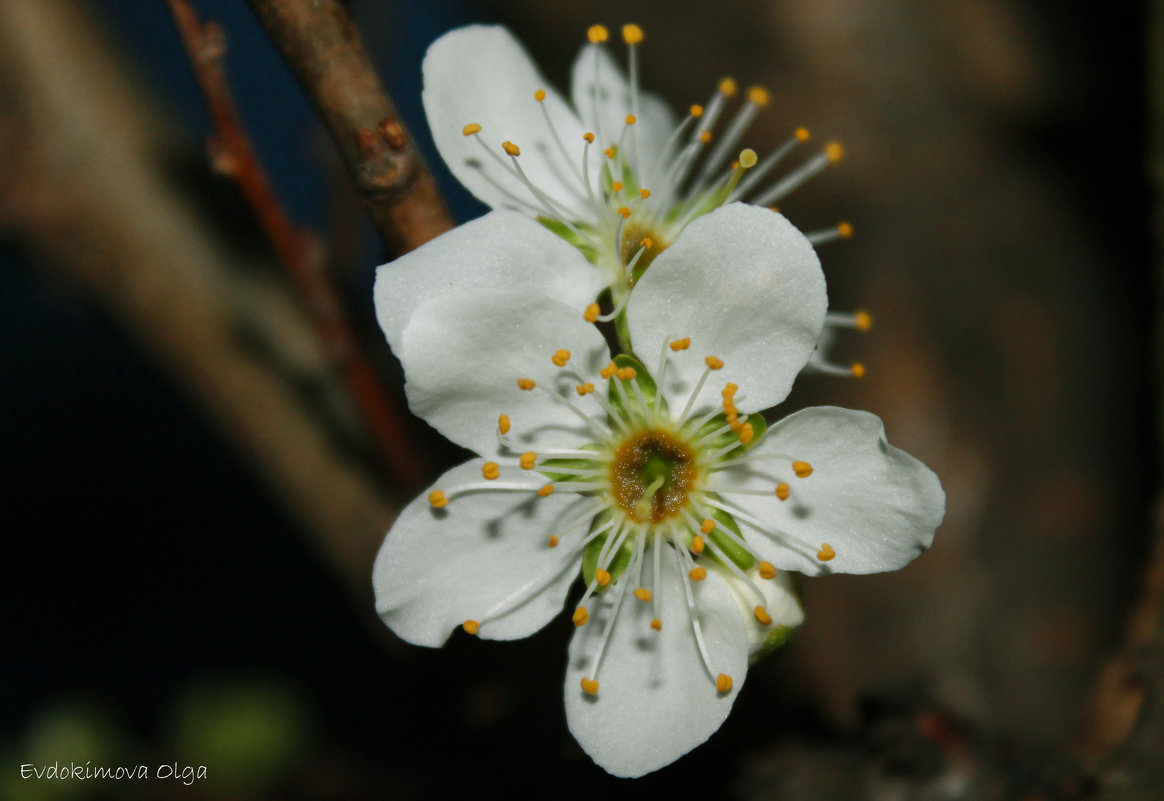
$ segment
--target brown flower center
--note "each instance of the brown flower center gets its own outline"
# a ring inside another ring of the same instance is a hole
[[[697,475],[695,456],[690,447],[668,432],[652,430],[633,435],[618,447],[611,465],[611,482],[615,502],[636,522],[659,522],[678,515],[686,501]]]

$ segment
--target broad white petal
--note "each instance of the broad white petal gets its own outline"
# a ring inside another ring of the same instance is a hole
[[[626,116],[633,112],[628,78],[604,45],[587,44],[581,48],[571,71],[571,98],[585,125],[596,134],[601,133],[603,147],[617,144],[625,126]],[[641,184],[652,189],[659,177],[652,174],[656,159],[676,127],[676,118],[669,105],[655,93],[643,91],[640,86],[637,118],[633,131],[627,131],[623,144],[633,158]]]
[[[816,255],[808,240],[780,214],[761,208],[735,202],[694,220],[671,246],[654,261],[633,290],[627,313],[633,348],[651,365],[664,340],[691,337],[690,349],[670,355],[663,391],[672,402],[684,402],[706,369],[704,358],[714,354],[726,365],[711,376],[701,392],[695,409],[722,404],[721,390],[728,381],[739,385],[739,407],[752,412],[770,407],[785,399],[797,374],[808,361],[821,333],[827,304],[823,274]]]
[[[475,25],[452,30],[431,44],[423,63],[423,104],[437,149],[455,176],[478,198],[493,208],[514,208],[527,212],[540,205],[526,186],[511,172],[508,158],[501,149],[502,141],[512,141],[521,148],[520,165],[539,190],[569,209],[572,219],[586,219],[585,190],[575,170],[580,169],[584,128],[564,99],[547,82],[520,43],[504,27]],[[479,136],[505,162],[505,168],[488,155],[473,136],[463,136],[463,127],[471,122],[483,126]],[[555,142],[541,107],[548,113],[570,159],[566,159]],[[534,95],[538,89],[547,92],[540,105]]]
[[[597,764],[616,776],[639,776],[661,768],[704,742],[723,723],[745,678],[749,640],[733,596],[713,572],[704,581],[692,583],[712,671],[733,677],[732,690],[723,694],[716,692],[715,677],[709,675],[698,652],[687,608],[678,555],[669,547],[664,545],[662,587],[651,587],[661,605],[662,631],[651,630],[652,604],[645,604],[627,592],[598,672],[599,690],[595,697],[581,690],[582,677],[593,678],[592,664],[606,625],[610,624],[619,587],[614,587],[592,605],[591,621],[577,630],[571,642],[564,689],[567,718],[571,733]]]
[[[377,613],[398,636],[411,643],[434,647],[444,644],[453,629],[472,619],[480,622],[479,637],[502,640],[526,637],[542,627],[561,610],[571,583],[578,575],[580,560],[576,546],[586,534],[584,530],[567,533],[555,528],[578,514],[579,505],[590,502],[575,496],[554,494],[544,498],[534,493],[546,480],[536,472],[503,468],[499,482],[528,484],[529,492],[475,492],[452,498],[444,509],[434,509],[427,499],[428,491],[407,506],[390,530],[374,564],[373,576]],[[457,486],[482,483],[482,460],[472,460],[445,473],[432,488],[449,493]],[[547,543],[552,532],[559,535],[560,543],[552,549]]]
[[[404,332],[400,357],[405,371],[407,395],[411,409],[449,439],[484,456],[501,452],[496,436],[499,414],[508,414],[512,425],[510,435],[523,451],[550,448],[574,448],[598,440],[600,432],[588,427],[563,399],[594,419],[606,419],[594,396],[579,397],[575,391],[580,375],[587,381],[598,381],[597,372],[609,359],[609,351],[599,330],[584,320],[580,309],[522,291],[481,290],[442,295],[419,306]],[[571,353],[567,367],[557,367],[550,359],[560,349]],[[517,380],[529,378],[538,385],[529,391],[520,389]]]
[[[717,567],[717,571],[735,598],[748,635],[749,653],[753,661],[766,653],[783,645],[795,630],[803,623],[805,616],[799,593],[792,575],[785,571],[780,571],[771,579],[762,579],[754,567],[748,572],[753,587],[759,590],[763,598],[763,605],[771,620],[769,624],[761,624],[756,618],[755,607],[761,603],[754,590],[726,567]]]
[[[518,289],[550,298],[577,309],[579,315],[605,285],[604,276],[573,247],[535,221],[519,213],[505,210],[493,212],[452,230],[377,270],[374,294],[377,317],[393,351],[399,354],[404,328],[419,305],[438,296],[454,292],[471,292],[482,289]]]
[[[870,413],[830,407],[814,407],[798,412],[770,427],[763,439],[751,449],[749,464],[716,474],[715,484],[769,492],[764,495],[725,495],[726,500],[795,541],[791,542],[757,532],[743,520],[739,521],[750,545],[777,568],[810,574],[883,572],[904,567],[929,546],[944,515],[945,497],[937,476],[920,461],[887,443],[881,420]],[[784,455],[810,464],[814,471],[804,479],[796,477]],[[772,491],[781,480],[790,486],[790,497],[782,503]],[[826,542],[837,554],[831,561],[821,562],[816,555]],[[778,458],[763,459],[767,453]]]

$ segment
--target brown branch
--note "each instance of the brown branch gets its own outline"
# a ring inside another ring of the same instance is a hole
[[[248,0],[249,4],[327,126],[357,186],[358,192],[376,227],[394,254],[406,252],[451,228],[453,223],[423,160],[376,75],[355,25],[340,0]]]
[[[214,169],[235,180],[309,311],[317,331],[331,359],[341,368],[347,389],[361,413],[375,449],[393,479],[407,490],[418,490],[426,474],[420,457],[413,449],[397,411],[384,392],[374,370],[364,356],[346,320],[342,307],[323,270],[322,249],[317,236],[294,225],[275,193],[237,113],[223,66],[226,47],[223,29],[215,22],[201,23],[189,0],[168,0],[216,130],[208,145]]]

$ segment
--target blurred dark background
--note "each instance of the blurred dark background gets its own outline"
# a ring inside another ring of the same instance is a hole
[[[807,231],[851,219],[856,238],[821,249],[834,309],[870,308],[878,323],[872,334],[843,341],[841,353],[871,368],[863,382],[802,377],[788,407],[824,403],[870,409],[885,418],[891,441],[925,460],[944,480],[950,509],[932,550],[900,574],[805,581],[808,623],[790,650],[754,668],[730,718],[708,745],[638,783],[613,780],[591,764],[567,733],[560,696],[569,621],[565,618],[530,640],[499,645],[458,635],[440,652],[402,645],[377,620],[364,587],[322,556],[310,522],[292,508],[151,346],[29,234],[19,210],[43,200],[15,191],[13,149],[0,156],[0,298],[0,588],[5,632],[0,657],[0,797],[439,798],[506,794],[509,798],[654,797],[670,790],[705,798],[1063,798],[1087,793],[1076,749],[1101,660],[1119,645],[1149,547],[1156,472],[1154,248],[1149,217],[1146,10],[1142,3],[987,2],[937,5],[919,0],[816,2],[374,2],[350,3],[388,88],[461,221],[483,212],[438,163],[419,106],[419,62],[440,32],[475,20],[508,24],[559,88],[589,23],[643,25],[643,82],[679,107],[704,100],[722,74],[768,86],[775,99],[750,132],[747,144],[779,142],[799,124],[846,144],[848,159],[782,203],[782,211]],[[398,369],[374,332],[370,288],[374,267],[388,257],[364,220],[321,125],[243,2],[198,0],[194,7],[227,30],[229,81],[257,150],[294,220],[324,234],[341,295],[399,401]],[[203,142],[211,125],[165,3],[96,0],[81,4],[165,123],[168,175],[235,256],[266,276],[271,256],[232,185],[209,171]],[[92,760],[93,764],[208,765],[207,781],[63,785],[20,780],[18,765]],[[420,422],[412,424],[421,482],[460,457]],[[367,473],[377,473],[356,429],[332,429],[337,451]],[[373,554],[382,530],[352,530],[358,548]],[[11,141],[11,105],[0,107],[0,155]],[[408,495],[379,476],[372,481],[391,505]],[[99,259],[105,246],[79,234],[74,247]],[[83,130],[97,149],[119,129]]]

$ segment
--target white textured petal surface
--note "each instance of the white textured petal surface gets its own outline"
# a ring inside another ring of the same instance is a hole
[[[630,86],[626,75],[605,46],[587,44],[582,47],[574,63],[571,74],[571,98],[585,125],[596,134],[601,133],[603,147],[617,144],[625,126],[626,116],[632,112]],[[641,185],[653,189],[659,177],[652,174],[657,157],[676,127],[676,118],[669,105],[656,94],[642,90],[640,85],[638,112],[633,134],[628,130],[623,147],[630,147]]]
[[[763,439],[752,448],[750,455],[781,454],[810,463],[814,471],[807,478],[797,478],[786,459],[758,460],[716,475],[716,484],[765,491],[771,494],[725,496],[729,502],[801,543],[791,545],[757,531],[737,517],[749,544],[767,560],[782,569],[817,575],[832,573],[872,573],[900,569],[929,546],[944,515],[945,497],[937,476],[920,461],[887,443],[881,420],[870,413],[830,407],[814,407],[798,412],[770,427]],[[780,480],[788,483],[792,494],[783,503],[771,491]],[[821,563],[815,556],[824,542],[835,550],[835,559]]]
[[[532,219],[514,211],[496,211],[454,229],[377,270],[374,295],[377,318],[394,352],[399,354],[404,328],[419,305],[438,296],[455,292],[472,292],[483,289],[519,289],[544,296],[578,309],[579,315],[605,285],[604,276],[573,247]]]
[[[731,591],[736,601],[748,635],[749,653],[754,656],[761,651],[770,635],[779,627],[796,629],[804,622],[805,614],[792,575],[785,571],[780,571],[771,579],[762,579],[755,568],[749,571],[749,578],[764,597],[764,606],[772,622],[768,624],[760,624],[755,616],[755,608],[759,600],[752,589],[725,567],[718,567],[717,572]]]
[[[588,503],[577,496],[556,494],[543,498],[534,493],[546,480],[536,472],[503,468],[499,482],[527,484],[530,492],[475,492],[452,498],[444,509],[433,509],[427,500],[427,491],[405,508],[387,535],[372,570],[377,612],[398,637],[415,644],[435,647],[445,643],[453,629],[470,619],[481,621],[479,637],[504,640],[526,637],[542,627],[561,610],[571,583],[577,577],[581,559],[572,545],[584,536],[584,530],[565,536],[554,527],[577,514],[578,505]],[[458,486],[482,483],[482,460],[472,460],[445,473],[432,488],[448,492]],[[550,533],[559,533],[562,542],[553,549],[547,545]]]
[[[726,694],[717,693],[714,677],[706,672],[694,639],[676,553],[664,545],[662,587],[652,587],[661,604],[662,631],[651,630],[652,605],[642,603],[627,592],[598,673],[600,687],[597,696],[586,695],[580,687],[582,677],[592,677],[592,661],[614,609],[615,588],[601,596],[603,601],[591,603],[591,621],[577,630],[571,642],[564,691],[569,730],[595,762],[613,775],[628,777],[639,776],[661,768],[706,741],[727,716],[746,676],[748,638],[734,598],[714,572],[694,586],[697,608],[713,670],[731,675],[734,687]]]
[[[423,62],[423,104],[437,149],[455,176],[480,200],[494,208],[516,208],[527,212],[537,200],[518,178],[487,155],[473,136],[465,137],[461,131],[468,122],[482,125],[481,139],[509,165],[509,159],[501,149],[502,141],[512,141],[520,147],[519,161],[526,174],[542,192],[571,209],[573,219],[586,219],[585,191],[574,169],[580,168],[584,128],[568,104],[542,76],[521,44],[504,27],[476,25],[453,30],[432,43]],[[540,106],[544,105],[571,160],[568,164],[555,143]],[[540,105],[533,95],[539,88],[547,93]],[[598,160],[594,160],[593,172],[597,176]]]
[[[513,426],[510,434],[522,451],[549,448],[574,448],[597,440],[599,435],[555,397],[568,399],[575,408],[603,421],[606,416],[593,396],[579,397],[574,389],[580,380],[598,382],[597,370],[609,361],[609,352],[600,331],[584,320],[580,310],[539,296],[517,291],[485,290],[439,296],[418,308],[404,332],[400,357],[405,370],[407,395],[411,409],[449,439],[484,456],[500,452],[495,433],[500,413],[508,415]],[[572,356],[564,369],[550,361],[557,350],[568,350]],[[535,380],[537,387],[529,391],[518,388],[518,379]],[[553,389],[554,398],[542,389]]]
[[[701,392],[695,410],[720,405],[722,387],[729,381],[740,386],[738,406],[748,412],[772,407],[786,397],[797,374],[808,361],[820,335],[827,307],[824,278],[816,254],[806,238],[781,215],[763,208],[733,203],[694,220],[675,242],[654,261],[633,290],[627,313],[633,348],[652,366],[664,340],[691,337],[690,349],[671,355],[663,390],[672,403],[684,402],[706,368],[704,358],[713,354],[726,366],[711,376]]]

